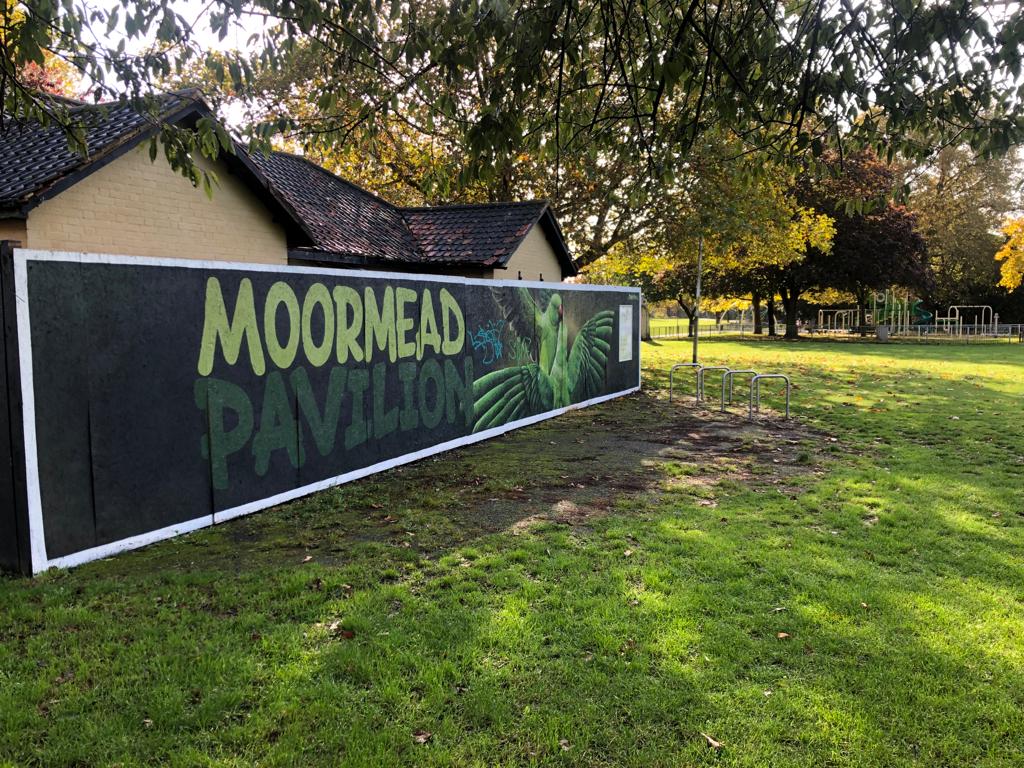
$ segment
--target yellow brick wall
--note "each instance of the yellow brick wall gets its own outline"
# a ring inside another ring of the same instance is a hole
[[[0,240],[16,240],[21,242],[22,246],[26,246],[26,229],[24,220],[0,218]]]
[[[554,251],[543,231],[542,226],[538,223],[530,231],[510,258],[505,271],[496,275],[502,279],[516,280],[520,273],[523,280],[539,280],[543,275],[543,280],[549,282],[560,282],[562,278],[561,268]]]
[[[215,170],[219,179],[212,200],[171,169],[160,153],[155,163],[150,161],[146,142],[28,212],[27,243],[32,249],[77,251],[144,256],[287,264],[287,244],[284,229],[272,220],[270,211],[221,163],[204,165]]]

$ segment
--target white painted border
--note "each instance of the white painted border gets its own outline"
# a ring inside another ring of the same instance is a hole
[[[245,515],[382,471],[477,442],[575,410],[640,391],[640,385],[498,426],[482,432],[465,436],[229,509],[49,560],[46,553],[38,464],[27,271],[28,261],[86,263],[263,272],[427,282],[505,287],[526,287],[564,290],[609,291],[640,294],[640,288],[514,280],[497,280],[405,273],[290,266],[84,253],[14,249],[15,290],[24,429],[29,528],[33,574],[37,574],[52,567],[67,568],[143,546]],[[636,363],[639,373],[642,319],[638,322]]]
[[[596,291],[608,291],[640,294],[641,290],[635,287],[521,280],[507,280],[455,277],[448,275],[425,274],[410,272],[387,272],[370,269],[340,269],[270,264],[255,264],[236,262],[88,253],[83,252],[47,251],[28,249],[14,249],[15,256],[34,261],[61,261],[77,263],[96,263],[135,266],[156,266],[213,270],[270,272],[293,275],[313,275],[351,277],[355,278],[435,282],[454,284],[535,288],[544,289]]]

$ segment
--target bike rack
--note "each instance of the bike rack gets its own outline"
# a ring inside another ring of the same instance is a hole
[[[740,369],[736,370],[730,370],[723,373],[722,378],[721,409],[722,413],[726,411],[726,383],[728,379],[729,389],[728,401],[731,405],[733,401],[734,387],[734,376],[741,374],[749,374],[758,375],[757,372],[751,369]]]
[[[670,385],[669,402],[672,402],[673,393],[674,371],[680,368],[695,368],[699,369],[703,366],[697,363],[681,363],[673,366],[670,370]]]
[[[696,399],[699,403],[704,397],[704,373],[707,371],[721,371],[728,372],[730,369],[726,366],[701,366],[697,371],[697,378]]]
[[[757,409],[759,412],[760,398],[760,381],[767,379],[777,379],[785,381],[786,407],[785,418],[789,419],[790,403],[790,394],[791,386],[789,377],[782,374],[757,374],[751,380],[749,399],[749,419],[753,421],[753,416],[755,409],[755,400]]]

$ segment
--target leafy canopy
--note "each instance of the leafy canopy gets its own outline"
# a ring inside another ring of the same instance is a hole
[[[198,20],[177,13],[173,0],[122,0],[102,8],[71,0],[0,0],[0,99],[7,114],[68,122],[68,114],[27,87],[21,74],[28,63],[44,64],[47,52],[71,63],[95,84],[96,96],[146,97],[155,82],[199,61],[207,62],[241,95],[254,95],[263,73],[286,71],[298,57],[310,64],[302,83],[315,110],[294,117],[281,115],[260,125],[252,135],[262,141],[283,130],[298,131],[328,145],[377,134],[393,116],[426,137],[455,138],[467,154],[461,181],[500,178],[514,159],[526,153],[548,161],[557,185],[564,156],[628,155],[643,161],[644,174],[669,180],[708,130],[730,132],[749,151],[769,151],[783,156],[807,148],[819,153],[831,140],[917,157],[950,140],[965,141],[981,154],[1001,153],[1024,138],[1024,121],[1018,108],[1024,12],[1019,5],[988,5],[957,0],[820,0],[744,2],[737,0],[422,0],[415,2],[372,0],[211,0]],[[239,19],[266,18],[270,25],[253,39],[249,53],[219,58],[205,49],[196,30],[204,27],[224,37]],[[130,53],[128,42],[153,41],[141,54]]]

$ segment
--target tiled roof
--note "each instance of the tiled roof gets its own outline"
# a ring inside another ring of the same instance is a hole
[[[426,259],[448,263],[471,262],[490,266],[505,262],[538,220],[548,205],[544,202],[526,202],[483,205],[445,206],[432,208],[402,209],[402,215]]]
[[[68,109],[72,120],[81,121],[84,128],[87,151],[86,157],[70,149],[64,131],[54,123],[44,127],[38,123],[16,121],[8,117],[0,134],[0,208],[16,207],[70,174],[96,162],[112,150],[154,125],[154,117],[138,113],[127,101],[100,105],[75,104]],[[170,94],[162,98],[160,109],[165,116],[193,102],[194,98],[185,94]]]
[[[281,195],[285,197],[303,219],[314,236],[316,249],[339,254],[392,261],[418,260],[418,248],[398,209],[368,192],[336,176],[325,169],[301,157],[275,151],[270,155],[252,154],[252,159]]]
[[[542,222],[566,274],[574,273],[571,260],[548,204],[542,201],[400,209],[300,156],[279,152],[248,155],[238,146],[233,156],[224,156],[234,172],[242,173],[263,201],[289,223],[290,245],[304,254],[355,260],[367,266],[375,264],[407,265],[420,268],[447,266],[484,269],[504,266],[532,227]],[[84,125],[87,152],[84,156],[69,149],[65,134],[58,126],[8,120],[0,134],[0,208],[22,217],[30,207],[73,183],[139,141],[159,126],[157,117],[138,113],[128,101],[99,105],[72,104],[70,114]],[[160,119],[183,120],[188,115],[211,113],[196,92],[186,91],[161,96]]]
[[[254,155],[253,159],[306,223],[315,236],[314,251],[364,259],[368,262],[403,263],[423,266],[440,265],[486,268],[503,265],[530,230],[548,210],[548,204],[542,201],[532,202],[442,206],[427,208],[399,208],[344,180],[303,157],[275,151],[269,156]]]

